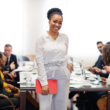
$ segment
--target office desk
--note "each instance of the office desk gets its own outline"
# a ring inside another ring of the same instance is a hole
[[[75,88],[70,87],[70,91],[75,91],[79,92],[84,91],[107,91],[108,97],[107,103],[108,105],[107,104],[108,109],[106,110],[110,110],[110,87],[105,84],[100,84],[100,88],[99,86],[93,87],[88,87],[90,88],[85,87]],[[35,85],[30,85],[32,86],[26,85],[28,86],[24,85],[25,86],[21,85],[20,86],[20,91],[21,89],[20,98],[20,110],[25,110],[26,104],[26,91],[31,91],[29,90],[34,91],[35,91]]]
[[[107,110],[110,110],[110,86],[107,86],[107,84],[100,84],[100,86],[97,86],[97,85],[94,87],[86,87],[74,88],[70,87],[70,91],[75,91],[79,92],[88,91],[107,91],[107,97],[108,95],[107,102]]]
[[[35,85],[27,86],[29,85],[25,86],[20,85],[20,110],[26,110],[26,91],[35,91]]]
[[[82,86],[78,88],[70,87],[70,91],[82,92],[85,91],[94,91],[92,92],[99,91],[106,91],[108,96],[107,101],[107,110],[110,110],[110,86],[107,85],[107,83],[104,83],[100,82],[99,85],[93,85],[90,87],[84,87],[82,84]],[[85,73],[86,75],[85,74],[87,80],[87,77],[90,77],[88,76],[92,74],[93,76],[93,74],[89,72],[90,73]],[[77,69],[76,68],[76,70],[77,70]]]
[[[107,91],[108,97],[107,104],[108,102],[107,108],[108,106],[108,110],[110,110],[110,87],[108,86],[107,86],[106,82],[105,84],[96,85],[93,87],[88,87],[90,88],[85,87],[81,86],[83,87],[77,88],[70,87],[70,91],[75,91],[79,92],[84,91]],[[25,110],[26,106],[26,91],[35,91],[35,85],[34,84],[32,85],[24,85],[20,84],[20,91],[21,89],[20,96],[20,110]],[[22,74],[23,76],[22,72],[20,75],[20,79],[22,79]],[[28,71],[27,74],[29,73]]]
[[[20,84],[20,110],[25,110],[26,102],[26,91],[35,91],[35,79],[37,79],[38,75],[36,74],[32,74],[35,72],[20,72],[20,82],[24,82],[22,81],[24,80],[26,76],[25,75],[25,74],[29,75],[28,74],[30,75],[31,74],[30,78],[31,77],[32,77],[31,81],[32,79],[32,84],[31,85],[27,84]],[[25,77],[24,78],[24,76],[25,76]]]

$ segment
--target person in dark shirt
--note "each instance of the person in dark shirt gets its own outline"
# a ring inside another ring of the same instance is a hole
[[[4,55],[5,55],[7,59],[5,65],[6,66],[8,66],[13,63],[15,64],[15,68],[14,69],[18,68],[17,58],[16,55],[12,54],[12,46],[10,44],[6,44],[4,48]],[[19,81],[19,72],[15,72],[12,70],[9,71],[9,72],[12,77],[14,78],[14,83],[13,81],[9,81],[8,79],[7,83],[9,83],[15,86],[19,87],[20,86],[16,83]],[[7,71],[3,71],[3,73],[5,76],[6,79],[7,77],[6,78]],[[8,78],[10,79],[9,76]]]
[[[98,74],[102,77],[108,78],[109,74],[109,73],[105,71],[103,67],[105,66],[105,65],[102,59],[102,53],[104,45],[100,40],[98,43],[97,41],[97,47],[101,54],[93,67],[94,68],[88,69],[94,74]],[[84,93],[88,96],[89,101],[90,99],[91,104],[93,104],[94,108],[94,110],[99,110],[97,105],[97,101],[103,94],[104,96],[106,92],[104,91],[100,91],[102,92],[88,92]],[[110,42],[105,43],[107,44]]]
[[[93,67],[93,68],[96,67],[102,69],[103,69],[104,64],[102,60],[102,55],[99,55],[99,57],[94,66]],[[100,41],[97,42],[97,47],[101,54],[102,54],[102,50],[104,45],[102,45],[104,44]],[[69,99],[70,99],[78,92],[71,91],[69,94]],[[97,72],[93,70],[93,69],[89,69],[91,72],[95,74]]]
[[[102,59],[105,65],[103,68],[109,73],[110,73],[110,42],[107,42],[103,49],[103,52]],[[99,108],[99,110],[107,110],[107,96],[106,97],[104,101],[103,98],[100,97],[104,95],[108,95],[106,93],[105,91],[105,94],[100,94],[99,101],[98,99],[97,104]],[[110,84],[109,79],[110,79],[110,75],[107,81],[105,77],[104,79],[102,76],[102,82],[104,82],[105,83],[106,81],[108,86]],[[109,98],[109,97],[108,96],[108,98]]]
[[[16,107],[19,107],[20,105],[20,98],[19,100],[20,96],[20,89],[10,84],[5,82],[3,71],[4,69],[6,72],[7,68],[9,70],[11,70],[10,66],[5,66],[4,67],[6,58],[3,53],[0,52],[0,94],[6,95],[6,96],[10,98]],[[34,110],[38,110],[39,109],[39,105],[32,97],[31,95],[27,90],[26,95],[26,110],[32,110],[30,109]],[[0,98],[0,107],[4,105],[5,106],[10,105],[10,103],[5,100]]]
[[[105,71],[103,67],[105,66],[104,62],[102,60],[102,51],[104,44],[100,41],[97,42],[97,47],[101,54],[101,56],[100,54],[98,59],[93,67],[93,68],[88,69],[94,74],[98,74],[102,77],[108,78],[109,74],[109,73]],[[108,44],[110,44],[110,42],[105,43]]]
[[[102,51],[104,44],[100,41],[97,42],[97,47],[99,51],[101,54],[100,56],[99,54],[99,57],[94,66],[92,67],[97,67],[101,69],[103,69],[104,64],[102,60]]]

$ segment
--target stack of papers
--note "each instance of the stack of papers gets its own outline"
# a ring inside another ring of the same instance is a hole
[[[78,88],[81,87],[82,83],[82,82],[70,81],[70,87]]]
[[[35,81],[38,77],[38,74],[34,74],[33,72],[20,72],[20,82],[17,83],[26,84],[26,80],[28,76],[29,77],[31,78],[31,84],[34,85],[35,85]]]
[[[99,82],[97,81],[95,81],[91,83],[91,81],[89,80],[84,80],[84,76],[82,75],[75,75],[75,72],[72,72],[70,79],[70,87],[78,88],[83,86],[84,87],[92,87],[90,86],[94,87],[93,86],[99,84]],[[92,76],[96,77],[96,75],[92,74],[91,73]],[[93,84],[94,85],[92,85],[92,84]]]
[[[32,71],[33,68],[30,66],[22,66],[24,67],[19,67],[13,71],[16,71],[14,72],[21,71]]]

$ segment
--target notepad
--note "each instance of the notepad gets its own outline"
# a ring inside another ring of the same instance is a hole
[[[46,81],[48,81],[48,85],[51,93],[54,94],[58,93],[57,92],[57,80],[53,80],[49,79]],[[42,91],[42,87],[38,79],[36,79],[36,93],[41,93]]]

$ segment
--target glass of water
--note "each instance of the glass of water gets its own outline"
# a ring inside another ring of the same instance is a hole
[[[28,74],[27,72],[26,81],[27,85],[31,85],[32,81],[31,83],[32,80],[32,77],[30,73]]]

